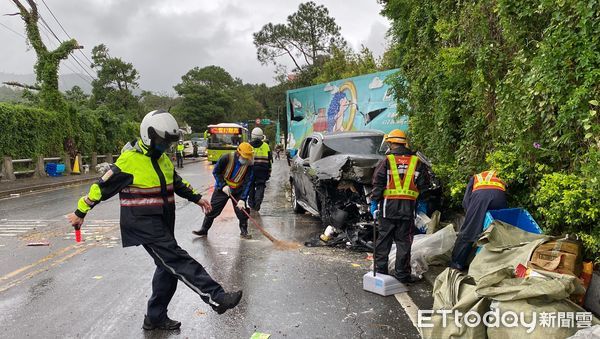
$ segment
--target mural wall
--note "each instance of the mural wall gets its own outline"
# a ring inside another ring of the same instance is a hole
[[[287,91],[288,144],[287,149],[297,149],[303,139],[315,132],[325,132],[348,131],[370,129],[380,130],[386,133],[397,128],[407,130],[408,126],[406,116],[396,117],[396,102],[388,85],[384,83],[386,78],[398,70],[389,70],[351,78],[339,80],[324,84]]]

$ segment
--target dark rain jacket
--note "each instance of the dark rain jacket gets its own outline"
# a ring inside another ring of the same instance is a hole
[[[269,180],[271,173],[273,158],[271,150],[269,148],[267,159],[260,159],[255,158],[253,169],[254,173],[254,181],[257,182],[263,183]],[[264,142],[260,140],[256,139],[250,143],[252,147],[256,150],[262,146]]]
[[[102,201],[106,200],[119,193],[121,207],[120,212],[120,219],[122,242],[124,247],[150,243],[174,237],[175,210],[175,202],[174,193],[196,204],[202,196],[191,187],[189,183],[180,177],[174,169],[172,162],[166,154],[162,154],[159,158],[148,157],[148,148],[139,141],[125,147],[115,164],[95,183],[91,187],[88,194],[80,199],[75,214],[82,218],[95,206]]]
[[[375,170],[372,183],[373,184],[372,199],[378,202],[379,210],[382,211],[382,216],[389,219],[403,219],[407,220],[415,217],[416,200],[398,200],[388,199],[384,201],[383,193],[386,188],[389,175],[389,162],[387,158],[381,160],[378,164]],[[415,183],[419,191],[422,191],[429,187],[429,180],[427,173],[426,165],[419,159],[415,172]],[[400,147],[390,151],[390,154],[407,156],[416,154],[404,146]],[[404,180],[404,174],[400,174],[400,179]]]

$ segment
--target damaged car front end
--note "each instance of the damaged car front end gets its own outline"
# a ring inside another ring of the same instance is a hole
[[[298,213],[306,211],[320,218],[327,231],[321,237],[308,242],[307,245],[343,246],[358,250],[372,250],[372,229],[374,222],[369,210],[372,177],[376,166],[384,157],[380,149],[385,134],[378,131],[358,131],[354,132],[341,132],[324,135],[318,132],[305,139],[297,155],[292,162],[290,179],[294,211]]]

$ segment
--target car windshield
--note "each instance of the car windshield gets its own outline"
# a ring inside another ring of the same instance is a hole
[[[323,143],[325,147],[323,157],[335,154],[381,154],[379,149],[383,139],[383,136],[355,136],[353,137],[349,137],[325,139]]]
[[[231,145],[236,146],[240,144],[242,140],[242,139],[241,135],[237,134],[211,134],[210,139],[210,144],[216,146],[224,146]]]

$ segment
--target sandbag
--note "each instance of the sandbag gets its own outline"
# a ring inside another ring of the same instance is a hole
[[[489,300],[485,298],[480,298],[475,292],[476,287],[475,282],[472,278],[454,269],[447,268],[436,278],[433,289],[433,295],[434,299],[433,310],[447,310],[458,311],[465,313],[472,311],[476,312],[481,315],[489,310]],[[483,323],[475,327],[461,326],[456,326],[453,313],[446,314],[446,322],[444,327],[444,315],[434,312],[430,323],[433,324],[433,327],[423,327],[422,332],[423,338],[486,338],[486,329]]]
[[[482,246],[482,250],[478,253],[470,264],[468,274],[476,280],[489,273],[497,271],[504,268],[514,268],[520,264],[526,266],[533,252],[537,246],[551,238],[545,235],[535,234],[524,231],[516,227],[498,220],[494,220],[488,229],[485,230],[477,242],[477,245]]]

